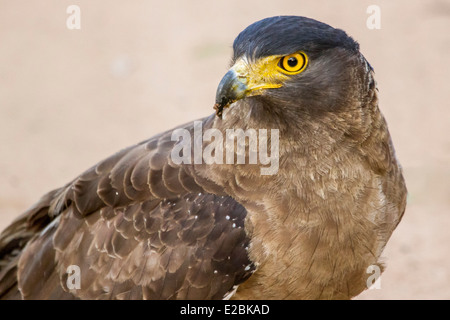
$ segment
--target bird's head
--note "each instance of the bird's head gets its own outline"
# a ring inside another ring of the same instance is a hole
[[[312,19],[296,16],[278,16],[261,20],[249,26],[238,35],[233,44],[233,56],[230,68],[221,81],[218,87],[215,106],[216,114],[221,118],[223,110],[235,102],[239,101],[254,105],[258,110],[264,109],[272,116],[280,115],[286,119],[325,112],[333,112],[355,101],[360,101],[368,89],[368,74],[373,71],[359,51],[359,45],[343,31]]]

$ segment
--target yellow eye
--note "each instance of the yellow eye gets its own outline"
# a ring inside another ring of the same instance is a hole
[[[307,58],[306,54],[302,52],[298,52],[287,56],[282,57],[279,61],[278,66],[281,70],[283,72],[287,74],[297,74],[303,71],[306,67],[308,59]]]

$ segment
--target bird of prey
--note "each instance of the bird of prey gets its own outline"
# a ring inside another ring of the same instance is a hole
[[[233,44],[231,66],[217,88],[215,113],[198,121],[203,131],[213,129],[225,135],[229,129],[278,130],[277,169],[273,174],[262,174],[258,163],[250,163],[250,137],[245,138],[244,163],[207,163],[203,161],[175,161],[173,155],[185,139],[173,139],[174,128],[117,153],[89,169],[61,188],[49,192],[4,230],[0,237],[0,297],[6,299],[350,299],[366,289],[372,268],[384,269],[380,256],[389,238],[401,219],[405,209],[406,187],[385,120],[378,107],[378,95],[372,67],[360,52],[358,43],[343,31],[309,18],[296,16],[276,16],[253,23],[239,34]],[[191,123],[176,128],[194,137],[197,124]],[[236,146],[232,157],[238,157]]]

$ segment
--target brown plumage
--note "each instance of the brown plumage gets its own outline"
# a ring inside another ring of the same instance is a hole
[[[261,175],[260,164],[177,164],[170,153],[180,141],[173,141],[171,130],[119,152],[88,170],[62,188],[52,191],[16,220],[0,236],[0,299],[220,299],[227,297],[242,299],[345,299],[353,297],[366,288],[368,265],[380,265],[379,256],[405,210],[406,188],[385,121],[378,108],[377,90],[372,69],[360,52],[357,44],[342,31],[313,20],[301,17],[274,17],[257,22],[242,32],[235,41],[232,68],[219,86],[216,102],[217,114],[201,119],[203,130],[214,128],[225,134],[227,129],[279,129],[279,169],[274,175]],[[303,72],[256,79],[276,86],[251,90],[258,61],[278,59],[301,51],[308,59]],[[77,265],[81,271],[81,288],[69,288],[67,267]],[[194,138],[194,124],[181,125]],[[236,65],[246,65],[246,74]]]

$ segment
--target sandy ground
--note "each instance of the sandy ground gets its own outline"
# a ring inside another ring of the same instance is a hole
[[[404,219],[392,237],[383,255],[388,267],[381,280],[381,289],[369,290],[360,295],[360,299],[450,299],[450,214],[450,130],[449,101],[450,1],[376,1],[244,1],[240,0],[216,1],[124,1],[50,0],[44,1],[0,1],[0,229],[6,227],[14,218],[49,190],[61,186],[92,165],[120,149],[174,126],[212,113],[212,108],[216,87],[227,68],[233,39],[248,24],[268,16],[289,14],[309,16],[343,29],[360,42],[362,52],[375,68],[380,92],[381,108],[388,121],[399,159],[403,165],[409,191],[408,207]],[[66,7],[75,3],[81,7],[81,30],[69,30],[66,26]],[[381,7],[381,30],[370,30],[366,27],[367,7],[375,3]]]

